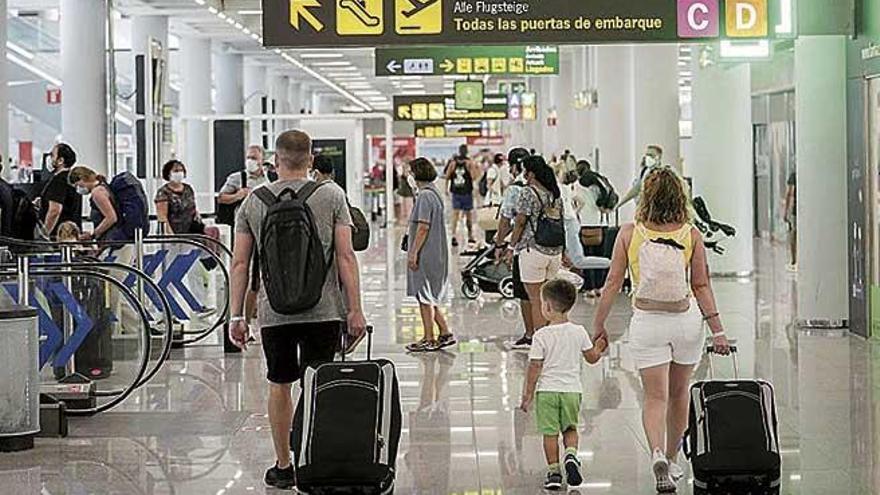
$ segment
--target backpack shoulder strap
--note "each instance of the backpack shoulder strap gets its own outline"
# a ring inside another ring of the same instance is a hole
[[[253,191],[253,193],[264,205],[268,207],[273,205],[278,202],[278,197],[271,192],[268,187],[260,187]]]
[[[328,183],[329,182],[316,182],[312,181],[305,184],[297,193],[297,198],[301,198],[302,202],[306,202],[319,188]]]
[[[245,170],[241,170],[243,171],[240,171],[241,177],[241,188],[247,188],[247,173]]]

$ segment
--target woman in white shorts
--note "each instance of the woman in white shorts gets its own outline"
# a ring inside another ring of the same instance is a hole
[[[640,373],[645,395],[643,414],[643,424],[653,457],[653,471],[658,493],[676,492],[676,481],[684,474],[676,462],[679,448],[688,419],[689,383],[695,365],[700,361],[704,343],[703,322],[707,322],[713,335],[715,349],[722,354],[729,354],[729,345],[725,336],[710,283],[706,252],[701,234],[690,224],[687,187],[675,171],[669,168],[658,168],[645,179],[635,223],[622,226],[613,253],[612,264],[594,321],[594,340],[606,335],[605,323],[628,268],[633,280],[635,298],[630,330],[631,351]],[[681,299],[648,299],[642,296],[651,289],[656,293],[673,292],[680,278]],[[665,254],[673,257],[664,259],[673,276],[657,277],[659,261]],[[682,272],[676,273],[676,256],[680,256]]]

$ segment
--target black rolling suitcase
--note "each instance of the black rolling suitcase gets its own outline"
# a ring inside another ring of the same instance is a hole
[[[398,383],[393,362],[383,359],[372,360],[372,328],[368,328],[367,361],[344,362],[334,362],[307,369],[303,382],[303,392],[296,409],[290,446],[294,453],[297,491],[310,495],[331,494],[389,494],[394,492],[396,460],[401,429],[401,409]]]
[[[75,353],[75,364],[76,372],[91,379],[101,379],[106,378],[111,374],[113,367],[112,334],[113,322],[112,310],[108,307],[105,295],[105,282],[89,277],[73,277],[72,292],[74,296],[80,303],[94,325],[91,330]]]
[[[772,384],[762,380],[738,380],[738,365],[736,359],[736,347],[731,347],[737,380],[714,380],[714,370],[710,380],[696,383],[691,387],[689,421],[684,440],[684,453],[691,462],[694,478],[694,493],[718,495],[759,495],[779,493],[781,464],[774,394]],[[709,347],[711,371],[711,356],[713,349]]]

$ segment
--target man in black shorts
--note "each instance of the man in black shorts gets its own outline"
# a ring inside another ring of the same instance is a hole
[[[269,395],[268,410],[277,463],[266,472],[265,481],[268,486],[284,489],[294,488],[294,470],[291,463],[289,438],[293,416],[292,383],[301,379],[307,367],[332,361],[339,342],[341,325],[347,322],[347,331],[354,339],[364,335],[366,324],[361,304],[358,262],[351,242],[352,224],[344,191],[333,182],[316,190],[306,201],[311,210],[324,252],[325,259],[332,260],[324,282],[321,298],[315,307],[293,315],[279,314],[272,310],[264,287],[260,288],[257,305],[263,348],[268,369]],[[263,202],[254,195],[248,195],[237,214],[232,272],[230,340],[244,350],[249,336],[249,328],[243,313],[244,300],[249,284],[251,254],[261,246],[261,226],[267,210]],[[308,172],[313,160],[311,138],[301,131],[286,131],[276,141],[278,181],[264,186],[277,196],[287,188],[298,192],[308,181]]]

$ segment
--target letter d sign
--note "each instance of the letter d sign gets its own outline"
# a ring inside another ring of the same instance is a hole
[[[768,11],[767,0],[728,0],[726,3],[726,33],[728,37],[757,38],[768,36]]]

